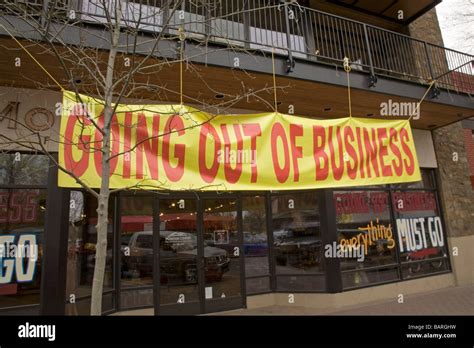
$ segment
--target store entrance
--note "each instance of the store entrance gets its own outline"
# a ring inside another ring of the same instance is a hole
[[[175,196],[171,198],[159,198],[155,218],[159,236],[156,246],[157,266],[154,271],[155,313],[159,315],[179,315],[196,314],[241,308],[243,304],[243,280],[242,276],[243,260],[241,256],[242,237],[237,197],[219,198],[203,195],[195,197]]]

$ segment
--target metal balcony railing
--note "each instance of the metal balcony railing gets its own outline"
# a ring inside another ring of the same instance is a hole
[[[428,43],[408,36],[287,2],[267,0],[248,0],[244,1],[232,0],[215,1],[207,0],[183,0],[178,10],[172,13],[176,1],[154,0],[0,0],[0,4],[5,3],[21,4],[25,9],[29,7],[38,11],[46,9],[57,13],[58,20],[74,15],[74,19],[93,24],[105,25],[110,18],[114,19],[114,6],[121,1],[123,10],[121,24],[125,27],[130,27],[146,32],[159,32],[165,28],[167,35],[177,35],[179,27],[183,27],[188,38],[223,44],[244,49],[265,51],[288,56],[290,63],[295,58],[309,60],[320,63],[341,65],[344,57],[349,57],[353,69],[367,72],[372,76],[381,75],[426,84],[436,78],[438,87],[471,94],[474,92],[474,56]],[[170,24],[163,28],[167,18]]]

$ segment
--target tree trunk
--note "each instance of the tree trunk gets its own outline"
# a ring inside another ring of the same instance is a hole
[[[102,177],[100,190],[98,200],[98,206],[97,210],[98,218],[96,227],[97,237],[95,264],[91,298],[91,315],[102,315],[102,299],[107,253],[108,210],[110,191],[109,185],[110,181],[110,148],[112,115],[113,108],[112,104],[113,92],[112,88],[114,75],[115,62],[120,32],[120,19],[122,15],[121,2],[117,2],[115,9],[115,24],[112,31],[111,44],[109,52],[104,91],[104,109],[103,114],[104,119],[102,147]]]

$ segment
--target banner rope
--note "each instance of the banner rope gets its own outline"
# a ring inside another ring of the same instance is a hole
[[[61,91],[65,91],[65,88],[55,79],[39,61],[28,51],[24,45],[19,42],[16,38],[4,25],[0,23],[0,25],[9,35],[32,59],[53,81],[61,90]]]
[[[343,63],[344,69],[346,72],[347,79],[348,97],[349,115],[350,118],[352,118],[351,100],[350,81],[349,72],[350,74],[351,68],[349,63],[349,59],[348,57],[344,57]]]
[[[275,112],[278,113],[277,104],[277,100],[276,81],[275,65],[274,52],[274,48],[272,45],[272,69],[273,81],[274,99],[274,104]]]
[[[408,119],[408,121],[410,121],[414,115],[418,112],[421,105],[421,104],[424,100],[428,94],[430,90],[436,82],[437,80],[435,79],[433,80],[432,80],[429,86],[425,92],[425,93],[418,103],[417,102],[417,106]]]
[[[180,26],[179,29],[180,50],[180,59],[179,57],[180,63],[180,102],[181,108],[183,105],[183,51],[185,38],[186,38],[183,26]]]

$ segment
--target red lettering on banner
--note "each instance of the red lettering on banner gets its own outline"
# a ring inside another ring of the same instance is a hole
[[[138,120],[136,138],[137,143],[136,148],[136,179],[143,179],[144,175],[143,154],[145,154],[148,163],[149,173],[149,177],[154,180],[159,179],[158,168],[159,133],[160,115],[154,114],[152,118],[152,135],[149,134],[145,115],[141,113],[138,116]]]
[[[377,137],[379,148],[380,166],[382,170],[382,176],[387,177],[392,176],[392,172],[391,167],[385,164],[384,157],[388,155],[387,148],[388,147],[384,145],[384,140],[387,139],[387,132],[385,128],[378,128],[377,131]]]
[[[364,127],[363,131],[364,137],[364,141],[366,156],[366,160],[367,174],[368,178],[372,177],[371,172],[370,165],[371,163],[374,170],[375,177],[379,177],[380,175],[377,160],[377,142],[375,133],[375,129],[372,129],[372,142],[368,132]]]
[[[296,137],[299,137],[303,135],[303,129],[302,125],[292,124],[290,124],[290,141],[293,163],[294,178],[294,182],[299,182],[299,174],[298,159],[303,157],[303,151],[301,146],[296,146]]]
[[[110,177],[115,170],[118,162],[118,157],[120,146],[120,126],[118,122],[115,113],[112,117],[110,128],[110,139],[112,144],[111,146],[109,166],[109,175]],[[102,174],[103,142],[103,136],[99,129],[104,129],[104,115],[102,114],[98,117],[97,126],[95,129],[94,146],[94,158],[95,168],[98,175],[102,178]]]
[[[251,155],[252,159],[251,168],[251,182],[254,183],[257,181],[257,176],[258,174],[256,160],[257,155],[256,154],[256,147],[257,137],[262,135],[261,129],[259,124],[243,124],[243,132],[245,136],[249,136],[251,139]]]
[[[357,127],[356,130],[357,140],[359,152],[360,161],[359,166],[360,170],[360,174],[361,178],[365,178],[364,163],[364,157],[362,141],[362,136],[360,127]]]
[[[94,185],[98,184],[98,176],[115,175],[110,187],[122,187],[126,185],[140,185],[140,179],[163,180],[165,187],[171,189],[200,186],[208,184],[231,184],[230,189],[271,189],[272,185],[284,183],[296,187],[310,188],[404,182],[419,178],[413,138],[406,123],[360,121],[346,119],[314,122],[285,116],[249,115],[238,120],[220,117],[215,120],[206,119],[207,114],[200,112],[194,121],[178,115],[164,116],[148,111],[138,110],[132,112],[123,105],[111,119],[111,132],[105,144],[104,133],[104,116],[100,115],[92,127],[92,119],[85,117],[82,111],[73,105],[73,115],[63,119],[62,129],[65,142],[60,146],[61,161],[70,172]],[[382,209],[382,196],[368,194],[367,201],[368,206]],[[102,173],[104,151],[110,152],[110,174]],[[258,160],[263,162],[266,173],[258,173],[256,162],[257,150],[262,151]],[[77,185],[73,179],[60,176],[59,185]],[[308,156],[313,156],[314,162],[305,163]],[[148,110],[165,110],[157,106]],[[271,150],[271,159],[264,151]],[[193,121],[192,129],[185,129]],[[247,184],[259,182],[256,187]],[[273,166],[273,174],[268,166]],[[314,169],[314,176],[309,172]]]
[[[271,133],[271,146],[273,165],[277,180],[281,183],[284,183],[288,179],[290,170],[290,157],[287,138],[286,137],[285,131],[281,123],[278,122],[273,125]],[[277,146],[278,138],[280,138],[282,142],[283,146],[284,158],[284,163],[283,167],[280,167],[278,159],[278,150]]]
[[[328,156],[324,150],[326,141],[325,128],[321,126],[313,126],[313,154],[315,162],[315,177],[316,181],[323,180],[327,179],[329,171],[329,165]],[[321,144],[319,144],[319,139],[321,140]],[[321,159],[323,163],[321,166]]]
[[[403,165],[401,153],[398,147],[392,142],[395,141],[393,140],[398,141],[398,134],[397,132],[394,128],[390,128],[390,132],[389,145],[392,152],[398,160],[399,165],[397,165],[395,160],[396,159],[392,160],[392,165],[394,169],[397,176],[402,176],[403,172]]]
[[[357,170],[358,162],[357,154],[354,148],[351,143],[352,142],[354,141],[354,135],[352,129],[349,127],[345,127],[344,132],[344,142],[347,154],[351,157],[354,162],[354,166],[351,166],[351,165],[350,161],[347,161],[347,169],[348,175],[351,179],[355,179],[357,174]]]
[[[242,173],[242,162],[239,157],[239,153],[242,153],[243,147],[243,140],[242,135],[239,124],[234,124],[233,126],[235,134],[237,141],[237,155],[235,169],[232,168],[231,163],[227,160],[224,161],[224,172],[226,180],[230,183],[236,183],[239,179]],[[224,153],[230,153],[231,149],[231,141],[227,129],[227,125],[221,123],[221,130],[223,135],[224,141]],[[223,157],[227,159],[227,155]]]
[[[213,182],[218,172],[219,166],[218,156],[218,152],[221,148],[221,142],[216,130],[211,124],[207,123],[200,127],[199,154],[199,170],[201,177],[205,182],[209,183]],[[206,165],[206,154],[207,156],[206,146],[207,136],[209,135],[214,139],[213,163],[209,169]]]
[[[64,135],[64,158],[65,168],[78,177],[82,176],[86,172],[89,163],[90,149],[90,136],[88,135],[81,134],[77,140],[74,139],[74,129],[77,122],[80,122],[82,127],[90,124],[90,120],[82,116],[78,116],[71,114],[68,118]],[[82,155],[80,159],[76,161],[73,155],[73,146],[82,151]]]
[[[184,173],[185,153],[186,146],[183,144],[174,144],[174,156],[178,161],[177,165],[174,168],[170,163],[170,142],[171,134],[174,130],[179,137],[185,134],[185,127],[181,117],[175,115],[168,119],[165,126],[165,133],[163,137],[162,153],[163,161],[163,166],[168,179],[171,181],[175,182],[179,181],[182,177]]]
[[[131,140],[132,118],[132,113],[126,111],[124,121],[124,138],[123,173],[123,177],[129,179],[131,174]]]
[[[333,127],[329,125],[329,137],[328,142],[331,160],[332,170],[333,175],[335,180],[338,181],[342,178],[344,171],[344,151],[341,136],[341,127],[336,127],[336,138],[338,146],[339,152],[338,156],[339,158],[339,165],[336,164],[336,155],[333,143]]]
[[[408,164],[406,159],[405,158],[404,162],[406,169],[408,175],[412,175],[414,173],[415,167],[414,157],[407,144],[404,140],[409,141],[409,135],[406,129],[402,128],[400,131],[400,139],[402,147],[403,150],[408,157],[410,162]]]

